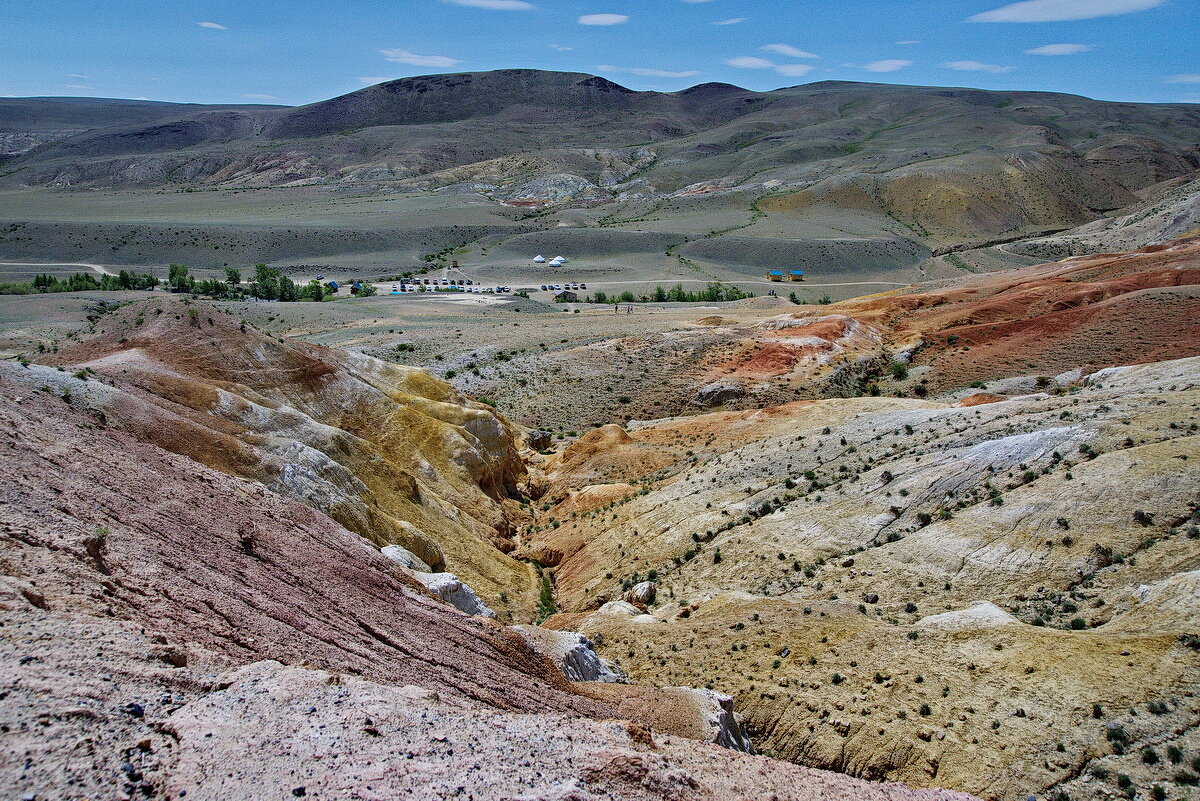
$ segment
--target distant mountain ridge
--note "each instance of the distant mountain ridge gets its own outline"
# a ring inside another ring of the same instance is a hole
[[[545,202],[653,199],[689,191],[771,194],[779,209],[849,208],[899,219],[921,237],[948,242],[1069,228],[1138,201],[1133,192],[1196,172],[1200,164],[1200,105],[1107,103],[1063,94],[825,81],[761,93],[714,82],[671,93],[633,91],[600,77],[579,73],[511,69],[403,78],[302,107],[129,105],[131,101],[0,100],[0,138],[13,140],[3,182],[8,185],[121,188],[175,184],[246,186],[335,183],[390,190],[435,189],[458,184],[498,200]],[[58,136],[46,133],[51,120],[62,127]],[[75,114],[63,112],[77,102],[85,105]]]

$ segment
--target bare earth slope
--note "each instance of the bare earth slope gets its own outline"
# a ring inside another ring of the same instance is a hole
[[[523,514],[514,500],[526,472],[517,452],[518,434],[489,408],[471,402],[422,370],[397,366],[352,353],[269,337],[209,305],[157,299],[133,303],[99,320],[92,337],[45,357],[50,364],[70,368],[65,372],[37,366],[17,373],[29,386],[55,385],[113,426],[222,471],[254,479],[326,513],[377,545],[400,544],[435,569],[457,573],[495,608],[526,620],[537,595],[532,568],[511,559],[513,522]]]
[[[0,594],[3,746],[0,750],[0,785],[15,796],[57,798],[225,798],[258,795],[266,785],[295,797],[434,797],[466,786],[478,798],[564,798],[562,787],[574,788],[576,798],[725,798],[732,785],[783,798],[953,799],[960,796],[862,784],[670,737],[634,725],[586,720],[614,716],[608,707],[582,695],[513,631],[460,614],[434,599],[364,540],[302,504],[128,437],[58,396],[0,378],[0,419],[6,434],[0,446]]]
[[[943,391],[966,392],[969,385],[1033,389],[1038,375],[1046,388],[1059,373],[1200,355],[1200,239],[1192,237],[1119,254],[1102,254],[911,287],[825,306],[795,305],[782,300],[758,299],[724,305],[683,324],[553,350],[518,354],[492,363],[480,354],[478,374],[459,375],[455,380],[466,391],[491,398],[519,423],[564,431],[583,430],[604,423],[654,419],[710,408],[748,409],[806,398],[871,394],[922,396]],[[612,317],[611,309],[585,313]]]
[[[665,683],[705,681],[736,698],[761,746],[778,756],[859,776],[951,787],[998,799],[1018,799],[1071,785],[1071,797],[1105,798],[1116,772],[1131,772],[1143,747],[1194,753],[1200,721],[1200,672],[1193,573],[1200,567],[1200,495],[1196,475],[1200,360],[1192,359],[1102,370],[1060,392],[969,403],[890,398],[830,399],[594,430],[548,461],[543,510],[525,548],[553,566],[562,614],[554,623],[589,634],[632,676]],[[631,587],[648,580],[658,585],[641,609],[620,600]],[[1176,769],[1166,762],[1137,771],[1140,783],[1169,782]]]

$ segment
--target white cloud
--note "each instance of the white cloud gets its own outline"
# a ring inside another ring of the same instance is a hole
[[[896,59],[886,59],[875,61],[862,65],[862,68],[868,71],[881,73],[898,71],[914,64],[912,60]]]
[[[493,10],[525,11],[535,9],[534,5],[523,0],[441,0],[444,2],[456,5],[477,8]]]
[[[81,74],[68,74],[67,77],[73,79],[82,81],[85,80],[89,80],[90,78],[89,76]]]
[[[726,64],[733,67],[747,69],[769,69],[775,66],[774,62],[763,58],[748,56],[741,56],[725,60]]]
[[[608,26],[626,23],[629,19],[628,15],[612,13],[584,14],[578,18],[578,23],[583,25],[596,26]]]
[[[773,69],[783,75],[790,76],[804,76],[816,68],[812,65],[802,64],[778,64],[767,59],[751,56],[741,56],[726,60],[725,63],[730,66],[743,69]]]
[[[803,76],[816,69],[815,65],[801,64],[785,64],[775,66],[776,71],[787,76]]]
[[[1010,66],[1004,66],[969,60],[961,60],[941,64],[945,68],[962,71],[974,71],[991,73],[996,74],[1005,73],[1010,71],[1014,68]]]
[[[460,60],[445,56],[415,54],[407,50],[396,48],[391,49],[383,49],[379,51],[388,61],[426,67],[451,67],[462,62]]]
[[[196,23],[198,26],[203,28],[217,30],[227,30],[227,27],[223,25],[213,22],[204,21]]]
[[[552,43],[547,46],[551,49],[561,52],[569,51],[573,49],[573,47],[559,44],[555,43]]]
[[[64,84],[64,88],[73,90],[86,91],[98,91],[93,87],[89,86],[80,84],[68,83],[70,84]]]
[[[277,100],[279,99],[275,96],[267,94],[251,93],[244,93],[241,98],[252,100]]]
[[[1163,79],[1165,83],[1180,84],[1200,84],[1200,74],[1177,74],[1179,75],[1168,76]]]
[[[681,78],[694,76],[699,74],[698,71],[671,71],[653,68],[624,67],[609,65],[596,65],[595,70],[604,72],[630,74],[646,77],[673,78]]]
[[[1091,45],[1064,43],[1050,44],[1037,47],[1026,50],[1025,53],[1029,54],[1047,56],[1061,56],[1077,54],[1093,49]]]
[[[739,18],[731,18],[723,20],[715,21],[709,24],[720,26],[732,25],[741,23],[746,21],[748,18],[741,17]]]
[[[919,44],[921,40],[902,40],[895,43],[898,45],[912,45]]]
[[[793,58],[820,58],[817,55],[800,50],[790,45],[784,44],[768,44],[759,49],[775,52]]]
[[[1162,6],[1167,0],[1023,0],[989,11],[974,15],[967,21],[978,22],[1018,22],[1023,23],[1065,21],[1073,21],[1126,14]]]

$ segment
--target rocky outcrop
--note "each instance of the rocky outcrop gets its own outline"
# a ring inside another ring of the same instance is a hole
[[[655,602],[657,594],[657,585],[653,582],[646,581],[639,582],[630,588],[623,597],[624,600],[634,604],[639,604],[644,607],[651,605]]]
[[[707,407],[718,406],[732,400],[736,400],[746,395],[744,387],[733,383],[713,382],[706,385],[697,390],[694,401],[697,405]]]
[[[625,683],[628,679],[625,674],[600,658],[596,652],[594,643],[585,636],[576,632],[553,630],[531,625],[516,625],[515,629],[521,633],[535,650],[549,658],[561,667],[565,676],[571,681]]]
[[[412,576],[437,597],[466,614],[494,618],[496,613],[488,607],[468,585],[451,573],[427,573],[414,570]]]
[[[90,338],[47,356],[52,365],[11,370],[13,377],[30,387],[55,386],[77,406],[103,416],[108,425],[229,474],[250,478],[327,514],[376,545],[400,545],[436,572],[451,571],[473,587],[490,606],[515,619],[529,619],[536,599],[534,570],[507,555],[521,510],[511,498],[527,475],[518,451],[519,433],[489,407],[474,403],[420,369],[401,367],[361,355],[269,337],[212,306],[173,299],[153,299],[130,304],[98,320]]]

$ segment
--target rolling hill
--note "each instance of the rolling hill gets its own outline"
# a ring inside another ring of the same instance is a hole
[[[6,185],[127,188],[172,185],[241,187],[313,184],[381,191],[414,191],[459,186],[497,201],[539,206],[575,201],[612,204],[611,224],[700,198],[806,221],[827,209],[852,210],[928,244],[985,241],[1067,229],[1140,201],[1135,192],[1193,173],[1200,164],[1200,108],[1186,105],[1113,103],[1062,94],[824,82],[756,93],[725,84],[705,84],[675,93],[636,92],[594,75],[517,70],[404,78],[298,108],[173,106],[110,101],[0,100],[0,135],[17,136],[44,126],[38,115],[76,127],[10,158]]]

